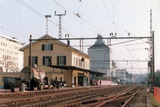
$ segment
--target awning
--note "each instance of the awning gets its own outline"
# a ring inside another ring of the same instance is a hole
[[[78,67],[74,66],[58,65],[49,65],[49,67],[61,69],[72,70],[77,70],[81,71],[88,72],[93,75],[107,75],[104,73],[100,72],[91,70]]]

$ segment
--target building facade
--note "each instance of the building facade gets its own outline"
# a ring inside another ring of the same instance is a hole
[[[19,72],[23,67],[23,52],[19,50],[19,49],[23,47],[23,44],[19,42],[16,38],[12,37],[8,37],[4,35],[1,35],[0,33],[0,72]]]
[[[86,71],[90,69],[90,59],[89,55],[86,54],[58,40],[54,40],[54,38],[48,35],[45,35],[38,39],[42,39],[39,41],[33,41],[32,44],[31,49],[32,65],[36,64],[39,67],[43,68],[46,73],[46,76],[50,82],[50,80],[62,81],[66,81],[68,86],[72,86],[73,84],[76,86],[87,84],[89,81],[89,73]],[[22,49],[24,53],[24,67],[27,66],[29,66],[29,44],[22,48]],[[47,39],[48,40],[43,40],[43,39]]]
[[[110,71],[111,65],[110,58],[111,60],[110,54],[111,56],[111,51],[109,50],[111,50],[104,42],[101,35],[98,35],[95,44],[88,48],[88,53],[90,56],[90,69],[93,70],[100,72],[101,72],[105,73],[107,77],[110,77],[111,72]]]
[[[131,77],[131,73],[130,75],[126,70],[127,69],[117,69],[115,75],[116,78],[119,79],[119,83],[122,84],[131,83],[132,75]]]

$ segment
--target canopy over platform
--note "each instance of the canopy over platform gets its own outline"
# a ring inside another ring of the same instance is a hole
[[[99,76],[102,75],[107,75],[104,73],[91,70],[78,67],[74,66],[58,65],[49,65],[49,67],[60,69],[73,70],[77,70],[85,72],[89,72],[90,74]]]

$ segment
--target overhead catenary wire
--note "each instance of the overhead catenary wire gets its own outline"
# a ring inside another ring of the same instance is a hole
[[[44,15],[29,5],[23,1],[21,0],[17,0],[18,2],[30,10],[44,19],[45,19],[45,15]],[[52,21],[52,20],[49,19],[48,21],[57,27],[58,27],[58,24],[57,23]],[[63,30],[73,36],[75,35],[73,34],[65,29],[66,28],[62,28]]]
[[[73,19],[74,19],[74,18],[73,17]],[[25,34],[25,36],[26,36],[26,35]],[[77,36],[77,35],[76,34],[76,36]]]
[[[23,1],[21,0],[17,0],[18,2],[30,10],[38,15],[43,18],[45,18],[45,15],[44,15],[29,5]],[[64,28],[62,28],[64,31],[70,34],[70,36],[76,37],[77,36],[73,36],[75,35]],[[57,27],[58,27],[58,24],[49,19],[48,21],[53,24]]]
[[[157,29],[157,24],[159,19],[160,9],[160,0],[159,0],[158,7],[158,11],[156,19],[155,28],[155,32]]]
[[[110,35],[108,34],[107,33],[103,31],[99,28],[94,25],[83,18],[81,17],[77,17],[81,19],[86,23],[100,31],[107,35]],[[75,13],[70,10],[56,1],[57,0],[51,0],[56,3],[68,11],[75,15]]]
[[[112,20],[113,24],[115,27],[117,29],[116,25],[115,25],[115,20],[114,20],[114,12],[113,12],[113,19],[109,13],[108,9],[107,8],[103,0],[102,0],[102,2],[104,6],[107,11],[107,12],[110,17],[110,18]],[[113,11],[114,9],[116,10],[112,0],[111,0],[113,6]],[[130,54],[131,58],[133,58],[132,54],[128,51],[129,54]],[[128,47],[127,48],[125,44],[124,45],[126,47],[127,50],[129,50]],[[117,16],[118,16],[118,15]],[[122,24],[121,24],[122,25]],[[123,41],[123,40],[122,41]],[[125,42],[124,42],[125,43]],[[134,56],[135,56],[135,55]]]
[[[2,11],[1,20],[1,24],[2,22],[1,28],[3,28],[3,21],[4,23],[3,16],[3,5],[2,7]]]
[[[117,18],[118,18],[122,28],[125,32],[126,30],[125,31],[123,26],[123,25],[119,16],[116,8],[113,2],[113,0],[111,0],[113,6],[113,10],[114,8],[116,13],[117,11]],[[131,53],[129,50],[129,49],[125,43],[124,45],[128,51],[128,52],[130,55],[132,59],[133,57],[134,56],[136,57],[136,56],[133,52]],[[127,31],[128,35],[129,37],[131,33]],[[131,55],[133,54],[135,55]],[[122,39],[122,41],[123,41],[123,40]]]

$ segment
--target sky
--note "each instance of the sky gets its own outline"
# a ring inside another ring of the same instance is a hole
[[[66,15],[62,17],[62,38],[65,38],[65,34],[69,34],[69,38],[96,38],[99,33],[104,37],[111,37],[110,33],[117,37],[150,37],[150,11],[152,8],[152,30],[155,31],[155,70],[160,69],[160,42],[159,44],[160,36],[160,0],[0,0],[0,34],[12,37],[15,37],[21,42],[29,43],[29,35],[32,35],[33,38],[36,39],[46,34],[46,20],[45,15],[51,15],[52,17],[48,19],[48,34],[56,38],[59,38],[59,17],[55,15],[55,10],[57,14],[64,14],[66,10]],[[124,40],[120,39],[111,40],[111,46],[112,60],[116,60],[117,68],[126,68],[131,73],[147,73],[147,63],[149,52],[145,48],[149,48],[149,44],[147,43],[147,39],[136,40],[132,41],[133,39]],[[84,40],[84,45],[83,50],[86,54],[88,48],[95,43],[95,40]],[[80,45],[78,40],[74,40],[76,41],[71,41],[71,46],[72,46],[80,50],[79,45]],[[105,38],[104,42],[107,44],[107,40]]]

